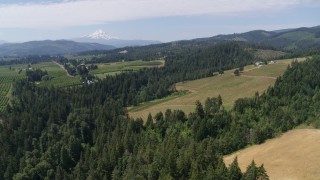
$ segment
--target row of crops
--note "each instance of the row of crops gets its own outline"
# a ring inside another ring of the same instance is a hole
[[[9,98],[2,96],[0,96],[0,112],[6,111],[5,110],[5,109],[8,103],[9,99]]]
[[[3,67],[0,67],[0,113],[4,111],[6,108],[10,98],[10,90],[12,86],[13,81],[16,79],[22,78],[24,77],[24,73],[19,73],[19,71],[18,70],[14,70],[11,68],[5,66],[1,66]]]
[[[19,79],[25,77],[25,70],[30,67],[26,64],[22,65],[4,66],[0,66],[0,114],[5,110],[10,100],[11,96],[10,90],[15,79]],[[76,76],[77,77],[72,77],[68,76],[64,69],[63,69],[56,64],[52,62],[45,62],[41,63],[32,65],[31,68],[36,69],[38,68],[47,71],[49,76],[50,76],[50,80],[38,82],[36,83],[40,86],[46,86],[51,87],[49,86],[62,87],[67,87],[77,85],[81,85],[80,77]]]

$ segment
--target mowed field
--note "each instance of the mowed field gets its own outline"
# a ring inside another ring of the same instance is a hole
[[[176,84],[176,90],[187,90],[191,92],[183,96],[143,108],[134,108],[140,111],[133,111],[129,110],[129,115],[134,118],[138,118],[140,117],[145,120],[150,112],[153,116],[160,111],[165,112],[166,109],[171,109],[173,110],[178,109],[182,110],[187,114],[194,111],[195,107],[195,101],[198,100],[203,103],[205,102],[206,98],[221,95],[223,102],[225,108],[230,109],[237,98],[250,97],[254,96],[255,92],[263,93],[269,86],[274,84],[277,77],[283,74],[287,67],[295,59],[289,59],[285,60],[280,60],[273,64],[266,65],[259,68],[252,65],[250,66],[246,66],[243,73],[239,76],[234,76],[234,70],[227,71],[222,75],[191,81],[181,82]],[[306,58],[299,58],[298,61],[302,61]]]
[[[137,61],[125,61],[110,63],[102,63],[96,64],[98,67],[99,68],[90,72],[90,73],[102,79],[103,78],[104,78],[108,75],[114,75],[122,73],[128,71],[137,71],[144,68],[159,67],[165,66],[164,65],[164,60],[145,61],[139,60],[135,60]]]
[[[262,163],[263,164],[271,180],[315,180],[320,179],[320,171],[319,169],[320,155],[319,151],[320,147],[320,129],[296,129],[283,134],[281,137],[272,139],[260,145],[255,145],[227,156],[224,157],[224,161],[227,166],[231,164],[235,157],[237,157],[239,165],[242,171],[244,172],[253,159],[259,167]]]

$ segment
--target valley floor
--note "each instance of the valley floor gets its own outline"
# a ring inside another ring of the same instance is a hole
[[[260,145],[255,145],[227,156],[223,157],[226,165],[230,164],[237,155],[239,165],[242,171],[244,172],[253,159],[259,167],[263,163],[266,170],[271,180],[275,179],[278,180],[302,180],[300,179],[311,180],[319,179],[320,175],[319,167],[320,157],[319,148],[320,150],[320,130],[316,129],[296,129],[283,134],[281,137],[272,139]]]

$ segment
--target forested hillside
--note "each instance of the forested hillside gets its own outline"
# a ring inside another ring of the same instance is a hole
[[[272,31],[256,30],[244,33],[235,34],[227,35],[222,35],[216,36],[209,38],[205,38],[202,40],[221,41],[225,41],[223,40],[232,41],[240,41],[254,43],[258,45],[268,46],[287,51],[294,52],[313,51],[319,49],[320,45],[320,26],[315,26],[317,27],[304,28],[288,29],[286,30]]]
[[[234,68],[253,63],[254,59],[252,51],[246,50],[247,46],[246,44],[234,42],[230,42],[214,46],[210,46],[205,48],[197,48],[188,50],[184,53],[180,53],[174,56],[168,56],[166,59],[165,66],[161,68],[146,69],[136,72],[123,73],[113,77],[108,77],[99,83],[80,89],[86,92],[89,95],[81,98],[88,102],[94,102],[96,101],[103,102],[108,98],[114,98],[120,100],[124,106],[135,105],[139,103],[166,96],[173,92],[175,88],[173,84],[182,81],[202,78],[211,76],[220,71],[222,74],[225,69]],[[91,98],[90,94],[94,94],[95,99]]]
[[[89,51],[76,54],[80,56],[93,55],[101,55],[93,58],[88,62],[93,63],[108,62],[123,60],[127,61],[140,59],[141,60],[152,60],[173,57],[186,56],[185,54],[190,55],[194,53],[203,53],[203,55],[208,55],[209,50],[217,46],[223,50],[223,45],[230,44],[237,44],[243,47],[247,47],[247,50],[262,49],[273,49],[272,47],[268,47],[264,46],[256,45],[244,42],[230,41],[219,40],[219,41],[208,39],[203,40],[197,39],[191,40],[179,41],[139,47],[128,47],[117,49],[105,51]],[[214,51],[220,55],[227,52],[214,50]],[[206,52],[206,54],[202,52]]]
[[[40,87],[26,80],[16,81],[13,91],[14,98],[11,107],[9,105],[0,125],[0,179],[109,179],[147,179],[253,179],[257,178],[266,179],[267,175],[263,167],[256,167],[254,162],[249,166],[247,172],[243,174],[239,171],[236,160],[230,168],[226,168],[220,155],[235,151],[251,144],[259,143],[280,133],[288,130],[304,122],[315,123],[319,116],[320,78],[320,57],[301,63],[292,63],[282,78],[278,78],[274,87],[270,88],[265,94],[251,98],[239,99],[231,111],[225,111],[220,97],[210,97],[203,105],[198,102],[194,113],[187,116],[184,112],[171,110],[160,112],[153,117],[149,116],[147,123],[143,124],[142,120],[134,120],[129,118],[124,106],[130,104],[166,95],[172,83],[183,80],[209,76],[216,71],[243,65],[252,61],[252,56],[241,44],[229,43],[195,52],[167,60],[166,67],[159,69],[147,69],[136,72],[109,77],[102,81],[93,85],[63,89]],[[201,51],[206,52],[207,56],[203,57]]]

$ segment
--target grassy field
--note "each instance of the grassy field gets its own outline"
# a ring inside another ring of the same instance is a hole
[[[139,111],[134,112],[130,110],[129,115],[134,118],[142,117],[140,118],[146,119],[149,113],[153,115],[161,111],[163,112],[167,109],[178,109],[182,110],[187,113],[193,112],[195,108],[195,101],[200,100],[203,104],[207,97],[214,97],[221,95],[223,100],[224,108],[230,109],[236,99],[243,97],[250,97],[254,95],[257,91],[260,93],[264,92],[269,86],[274,84],[276,78],[284,72],[289,64],[294,60],[292,59],[278,61],[277,63],[264,66],[258,68],[252,65],[250,66],[246,66],[243,73],[239,76],[234,76],[233,73],[234,70],[227,71],[222,75],[191,81],[189,81],[178,83],[176,85],[177,90],[187,90],[192,92],[183,96],[150,106]],[[306,58],[301,58],[297,60],[300,61],[304,60]]]
[[[164,65],[164,61],[162,60],[146,61],[139,60],[135,61],[127,61],[111,63],[106,63],[96,64],[98,67],[99,68],[90,72],[90,73],[100,78],[105,78],[107,74],[108,75],[113,75],[121,73],[127,71],[137,71],[143,68],[154,67],[159,67]]]
[[[50,86],[61,87],[65,87],[82,84],[80,80],[80,77],[77,76],[73,77],[68,76],[66,71],[53,62],[43,62],[45,63],[41,63],[37,64],[31,66],[34,68],[39,68],[47,71],[49,76],[53,78],[52,79],[48,81],[41,81],[39,85],[42,86]]]
[[[136,112],[141,111],[155,105],[171,100],[185,95],[191,92],[189,91],[178,91],[174,93],[169,96],[166,97],[161,99],[158,99],[151,101],[143,103],[138,106],[136,106],[128,108],[130,112]]]
[[[320,130],[316,129],[296,129],[283,134],[281,137],[270,140],[260,145],[255,145],[253,146],[224,157],[225,164],[230,165],[234,158],[237,157],[239,165],[243,172],[253,159],[259,167],[263,163],[268,175],[269,175],[270,179],[283,179],[298,180],[302,179],[307,180],[312,180],[319,179],[320,175],[319,167],[320,157],[319,148],[320,150]]]

